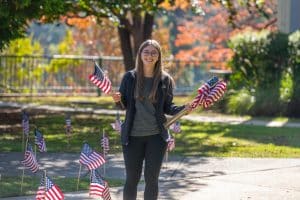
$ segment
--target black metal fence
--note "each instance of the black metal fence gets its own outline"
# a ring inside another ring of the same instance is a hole
[[[91,94],[97,94],[98,90],[88,79],[89,75],[93,73],[94,69],[94,60],[96,60],[107,73],[112,83],[114,89],[117,89],[124,73],[124,67],[122,57],[109,57],[105,56],[101,57],[95,56],[54,55],[52,56],[36,56],[0,55],[0,93],[5,94],[3,93],[38,94],[43,94],[47,95],[56,94],[65,94],[74,95],[90,93]],[[176,60],[165,60],[164,64],[167,70],[174,78],[177,86],[175,90],[175,94],[188,94],[196,88],[202,80],[207,80],[208,72],[206,69],[206,63],[196,64],[193,62],[188,62]]]

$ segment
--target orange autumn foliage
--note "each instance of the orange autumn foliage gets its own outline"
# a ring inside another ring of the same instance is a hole
[[[259,16],[258,12],[252,10],[251,15],[246,8],[240,8],[235,18],[236,28],[231,27],[228,23],[229,13],[219,4],[206,4],[205,1],[198,1],[199,5],[202,7],[206,14],[205,16],[195,16],[188,18],[179,19],[177,30],[178,32],[174,44],[179,50],[175,57],[177,59],[182,59],[192,61],[198,59],[204,62],[211,62],[211,65],[205,65],[208,67],[213,67],[223,69],[227,69],[226,63],[233,55],[232,49],[227,48],[226,43],[230,37],[247,29],[261,29],[266,28],[272,30],[277,29],[273,22],[275,17],[274,13],[275,11],[276,5],[274,0],[267,0],[265,6],[265,11],[272,16],[270,19],[264,19]]]

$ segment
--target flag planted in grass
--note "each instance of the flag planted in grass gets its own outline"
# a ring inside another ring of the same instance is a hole
[[[58,186],[53,183],[47,176],[43,176],[41,180],[40,187],[39,185],[38,190],[36,196],[36,200],[62,200],[64,199],[64,195]]]
[[[109,140],[108,136],[104,134],[104,135],[101,139],[101,145],[104,153],[107,154],[110,148],[109,145]]]
[[[71,120],[70,116],[67,116],[65,120],[66,126],[66,135],[70,135],[71,133],[71,127],[72,129],[71,124]]]
[[[121,133],[121,129],[122,121],[120,120],[120,116],[119,112],[117,112],[116,117],[116,119],[114,123],[111,123],[112,128],[116,131],[120,133]]]
[[[103,180],[101,176],[98,174],[96,170],[92,170],[91,172],[91,176],[89,192],[89,196],[95,198],[103,197],[103,200],[111,200],[111,198],[107,181]]]
[[[21,162],[25,167],[29,169],[33,172],[35,173],[39,169],[39,165],[38,164],[35,156],[32,150],[32,146],[28,143],[26,151],[25,150],[24,160],[21,161]]]
[[[89,170],[95,169],[99,167],[103,164],[105,163],[105,159],[98,153],[92,150],[92,148],[86,143],[84,143],[81,153],[79,161],[82,164],[88,167]]]
[[[99,88],[105,93],[107,94],[111,91],[112,87],[111,82],[104,72],[103,71],[98,65],[95,61],[94,72],[94,73],[89,76],[89,80]]]
[[[29,127],[30,129],[29,122],[29,117],[27,113],[25,112],[23,112],[22,117],[22,127],[24,135],[28,136],[29,134]]]
[[[47,151],[46,146],[46,144],[43,136],[41,132],[37,129],[35,129],[35,143],[38,147],[38,150],[41,152],[45,152]]]

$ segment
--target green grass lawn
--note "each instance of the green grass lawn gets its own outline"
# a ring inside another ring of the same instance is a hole
[[[21,196],[28,195],[35,195],[37,190],[40,183],[40,178],[36,176],[25,176],[23,181],[22,192],[21,191],[21,177],[11,177],[3,176],[1,177],[0,186],[0,198],[5,197]],[[51,179],[55,184],[59,186],[63,193],[75,191],[77,191],[77,178],[67,178],[55,177],[51,177]],[[89,186],[89,178],[81,178],[79,184],[78,190],[83,192],[85,189],[88,194]],[[124,180],[108,179],[109,185],[111,187],[121,186],[124,184]]]
[[[185,155],[191,155],[212,156],[221,157],[226,156],[249,157],[300,157],[300,128],[276,127],[269,127],[249,125],[231,125],[215,123],[210,123],[194,122],[182,120],[182,133],[174,135],[176,139],[176,146],[174,154]],[[100,140],[103,130],[108,134],[110,139],[111,153],[116,153],[121,152],[120,137],[118,133],[112,129],[110,124],[114,122],[115,117],[107,115],[74,115],[71,117],[73,130],[69,143],[64,128],[64,119],[65,115],[61,114],[54,114],[35,117],[35,124],[43,134],[46,141],[48,152],[69,152],[80,153],[81,148],[84,141],[88,142],[90,145],[98,151],[101,151]],[[19,152],[22,148],[22,134],[21,131],[17,133],[0,134],[0,152]],[[31,131],[29,140],[32,144],[34,142],[33,125],[31,125]]]

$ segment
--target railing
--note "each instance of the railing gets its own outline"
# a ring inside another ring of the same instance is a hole
[[[34,56],[0,55],[0,93],[17,93],[34,95],[35,94],[43,94],[47,95],[56,94],[67,94],[71,95],[78,94],[96,94],[100,92],[89,82],[88,77],[94,70],[94,59],[98,62],[107,73],[112,83],[114,89],[118,88],[124,72],[123,57],[93,56],[56,55],[50,56]],[[195,65],[194,63],[176,60],[165,60],[164,62],[170,74],[174,77],[176,84],[175,94],[187,94],[194,90],[202,80],[206,80],[209,72],[206,69],[206,63],[202,61],[201,65]]]

